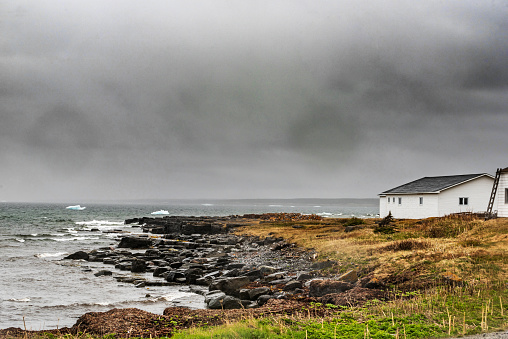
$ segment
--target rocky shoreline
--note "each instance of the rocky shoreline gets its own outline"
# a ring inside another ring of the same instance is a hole
[[[316,254],[312,251],[301,249],[281,238],[267,237],[239,236],[231,232],[237,227],[267,220],[301,220],[305,218],[312,220],[320,217],[295,214],[265,214],[257,215],[218,217],[173,217],[128,219],[124,223],[140,226],[145,234],[123,237],[115,248],[100,248],[88,252],[80,251],[67,256],[64,260],[82,260],[114,266],[115,270],[104,269],[93,273],[97,276],[112,276],[118,281],[130,283],[137,287],[177,285],[189,286],[191,291],[203,296],[206,309],[194,310],[194,319],[205,313],[209,319],[212,315],[217,317],[216,323],[220,323],[220,318],[227,319],[222,312],[229,310],[231,316],[238,314],[262,315],[267,312],[301,310],[301,303],[316,302],[337,305],[355,305],[370,299],[382,299],[387,297],[380,282],[368,276],[360,277],[357,271],[352,270],[337,276],[330,276],[325,273],[326,269],[336,265],[334,261],[315,262]],[[105,313],[114,314],[121,319],[123,313],[145,314],[140,319],[160,317],[140,310],[134,311],[128,309],[89,313],[82,316],[72,328],[59,330],[68,332],[85,331],[102,335],[107,326],[116,333],[125,333],[123,328],[114,325],[115,319],[109,318],[114,323],[104,325]],[[166,318],[181,313],[181,308],[172,307],[163,311]],[[161,335],[160,331],[156,333],[146,327],[143,332],[135,336]],[[137,273],[151,273],[151,279],[140,279]],[[17,329],[0,330],[0,335],[10,330],[13,334]],[[175,322],[169,329],[183,327]],[[102,328],[101,333],[97,333],[97,328]],[[118,270],[127,274],[117,274]]]

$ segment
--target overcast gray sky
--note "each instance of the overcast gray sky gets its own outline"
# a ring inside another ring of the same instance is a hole
[[[508,1],[346,1],[284,0],[136,1],[132,0],[102,1],[0,0],[0,201],[70,201],[102,199],[189,198],[315,198],[372,197],[385,190],[424,176],[493,172],[508,165]]]

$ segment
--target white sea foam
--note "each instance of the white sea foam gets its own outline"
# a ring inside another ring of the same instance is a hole
[[[16,241],[23,243],[25,242],[25,239],[21,239],[17,238]]]
[[[113,226],[124,225],[124,222],[111,222],[107,220],[95,220],[95,219],[91,221],[76,222],[75,224],[79,225],[90,226]]]
[[[30,298],[26,297],[28,298],[24,298],[18,299],[14,298],[8,299],[8,301],[19,302],[27,302],[31,301]]]
[[[30,235],[33,236],[35,237],[38,236],[38,233],[34,233]]]
[[[178,291],[179,292],[172,292],[171,294],[163,295],[159,298],[157,299],[161,300],[168,301],[173,301],[173,300],[188,296],[190,296],[194,295],[194,293]]]
[[[158,210],[160,211],[155,211],[150,214],[154,215],[168,215],[169,213],[169,211],[167,210]]]
[[[61,256],[67,253],[65,252],[58,252],[56,253],[44,253],[36,254],[35,257],[43,258],[52,257],[56,257]]]
[[[108,302],[98,302],[94,304],[102,306],[107,306],[111,304]]]
[[[269,205],[269,207],[281,207],[284,205]]]
[[[49,238],[52,240],[60,242],[71,241],[77,241],[92,240],[96,240],[100,238],[98,237],[72,237],[68,238]]]
[[[214,204],[206,203],[200,205],[204,206],[214,206]]]
[[[322,213],[317,213],[317,215],[327,218],[331,218],[338,217],[343,215],[343,213],[334,213],[324,212],[320,212]]]

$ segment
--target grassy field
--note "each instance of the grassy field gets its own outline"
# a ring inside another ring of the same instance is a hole
[[[360,278],[368,276],[378,280],[389,290],[392,298],[388,301],[372,300],[361,306],[338,306],[327,304],[313,303],[303,308],[299,314],[290,316],[275,316],[259,319],[250,318],[239,321],[231,321],[222,326],[194,328],[180,331],[173,338],[370,338],[374,339],[391,338],[441,338],[496,331],[508,329],[508,219],[497,219],[486,221],[468,215],[420,220],[395,220],[382,227],[376,219],[325,219],[320,221],[260,222],[236,230],[237,234],[282,237],[303,247],[316,252],[317,260],[332,260],[337,262],[325,272],[332,276],[353,269],[357,270]],[[90,338],[86,333],[71,338]]]
[[[329,269],[328,274],[339,274],[355,268],[363,276],[370,275],[380,280],[392,293],[394,299],[386,302],[373,300],[360,307],[340,307],[335,310],[333,305],[313,304],[311,308],[328,308],[331,312],[325,317],[313,317],[312,309],[298,318],[277,317],[260,320],[252,319],[215,328],[185,330],[175,338],[424,338],[460,336],[508,329],[508,287],[507,283],[508,253],[508,219],[498,219],[484,221],[471,215],[420,220],[396,220],[383,227],[379,226],[379,220],[367,219],[330,219],[321,221],[261,223],[240,229],[236,233],[262,236],[281,236],[305,248],[315,250],[321,260],[335,260],[338,264]]]

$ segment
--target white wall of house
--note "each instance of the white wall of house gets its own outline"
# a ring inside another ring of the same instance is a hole
[[[484,176],[479,178],[472,180],[442,191],[439,195],[439,211],[438,216],[444,216],[452,213],[469,212],[483,212],[487,210],[489,200],[492,189],[494,179]],[[460,205],[460,198],[467,198],[468,200],[467,205],[465,204]]]
[[[383,218],[388,214],[387,205],[387,197],[382,195],[380,197],[380,204],[379,213],[381,218]]]
[[[499,181],[497,193],[496,197],[497,203],[494,204],[494,208],[495,210],[497,205],[498,217],[508,217],[508,205],[507,200],[506,191],[508,188],[508,172],[506,173],[501,173]]]
[[[416,219],[425,218],[438,215],[438,194],[390,194],[380,198],[380,217],[385,217],[391,211],[393,217],[401,219]],[[423,201],[419,201],[421,197]]]

